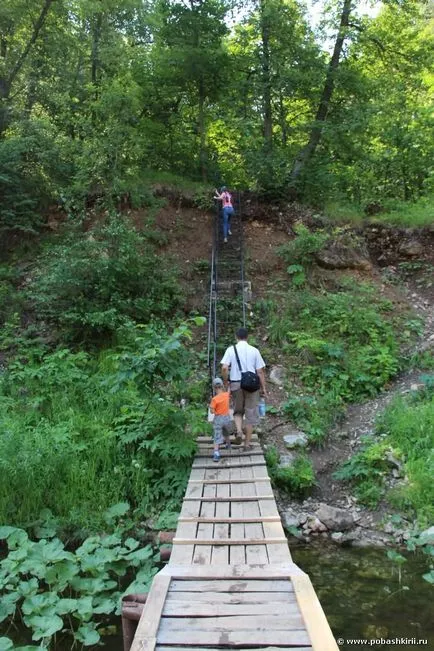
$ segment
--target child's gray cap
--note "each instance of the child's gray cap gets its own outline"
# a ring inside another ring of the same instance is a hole
[[[213,380],[213,386],[215,387],[219,386],[223,386],[223,382],[221,378],[217,377]]]

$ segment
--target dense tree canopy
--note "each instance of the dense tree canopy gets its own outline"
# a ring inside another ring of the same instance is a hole
[[[166,171],[213,183],[223,180],[233,186],[256,189],[272,196],[285,196],[289,191],[319,204],[331,199],[357,202],[361,206],[391,198],[411,200],[433,191],[434,130],[431,107],[433,83],[433,17],[426,0],[386,0],[375,18],[358,14],[357,0],[334,0],[325,4],[324,17],[328,41],[310,27],[305,4],[300,0],[253,0],[249,2],[218,0],[7,0],[0,7],[0,228],[5,229],[34,229],[42,206],[59,201],[69,210],[80,210],[96,199],[113,203],[127,194],[133,204],[141,204],[147,195],[143,178],[146,171]]]

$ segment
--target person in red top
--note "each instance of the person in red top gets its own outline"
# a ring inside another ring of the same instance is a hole
[[[223,381],[219,378],[214,378],[213,385],[216,394],[212,399],[210,405],[210,410],[214,417],[213,425],[214,429],[214,447],[213,460],[217,462],[220,460],[219,446],[225,443],[226,449],[231,447],[229,440],[231,424],[232,423],[229,411],[229,392],[225,391]]]
[[[227,236],[232,234],[230,228],[230,221],[231,217],[234,213],[234,209],[232,203],[232,196],[227,190],[226,186],[222,186],[220,194],[219,194],[216,188],[215,193],[214,199],[222,201],[223,213],[223,228],[224,242],[227,243]]]

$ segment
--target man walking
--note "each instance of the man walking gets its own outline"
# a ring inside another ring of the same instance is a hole
[[[223,379],[226,386],[230,381],[230,392],[232,397],[234,410],[234,419],[237,430],[237,436],[242,436],[243,430],[243,415],[245,419],[245,435],[244,451],[252,450],[251,439],[254,425],[258,424],[259,418],[258,407],[260,394],[266,397],[265,369],[265,363],[258,349],[247,343],[248,333],[247,328],[241,328],[236,332],[237,344],[228,347],[221,361]],[[258,389],[253,391],[241,388],[242,374],[257,374]]]

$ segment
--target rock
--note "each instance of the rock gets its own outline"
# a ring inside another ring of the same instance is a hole
[[[353,236],[349,233],[345,233],[339,236],[334,239],[327,242],[322,249],[315,254],[316,261],[321,266],[331,269],[346,269],[344,268],[359,269],[365,271],[372,271],[372,266],[365,242],[360,238]]]
[[[393,466],[399,470],[401,470],[401,463],[393,454],[390,450],[387,450],[385,454],[385,460],[392,466]]]
[[[399,247],[399,253],[407,257],[418,257],[422,255],[424,250],[422,244],[418,240],[412,239],[410,240],[406,240],[401,243]]]
[[[343,532],[333,532],[331,535],[331,539],[335,542],[340,543],[344,537],[344,536]]]
[[[277,365],[272,367],[269,376],[269,382],[277,386],[281,386],[285,383],[287,375],[286,369],[282,366]]]
[[[281,516],[283,524],[284,527],[288,529],[291,528],[297,528],[299,525],[299,515],[295,513],[292,509],[288,509],[288,510],[282,513]]]
[[[312,533],[319,533],[326,532],[327,528],[324,523],[320,521],[317,517],[313,516],[309,516],[303,528],[304,529]]]
[[[424,545],[429,545],[427,544],[433,545],[434,543],[434,525],[429,528],[425,530],[420,534],[419,538],[420,542]]]
[[[352,541],[352,546],[358,548],[368,548],[370,547],[381,548],[385,547],[385,543],[381,540],[377,539],[372,539],[365,537],[361,537],[363,538],[356,539]]]
[[[310,514],[303,512],[299,514],[298,519],[300,525],[303,525],[307,520]]]
[[[284,436],[283,440],[287,448],[292,449],[298,447],[306,447],[308,444],[308,438],[306,434],[300,431],[294,430]]]
[[[320,504],[315,514],[327,527],[329,529],[333,531],[343,531],[351,528],[354,524],[354,519],[352,513],[344,509],[333,507],[326,504]]]
[[[280,460],[278,466],[279,468],[283,468],[290,467],[292,466],[296,458],[296,455],[290,453],[285,455],[280,455]]]

